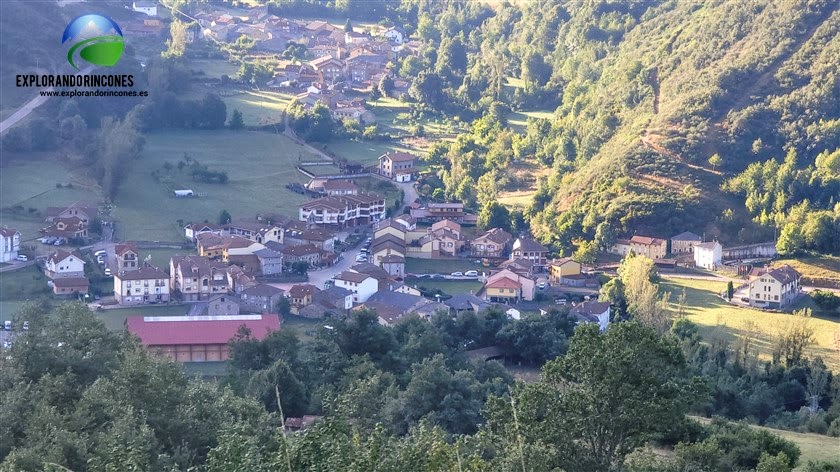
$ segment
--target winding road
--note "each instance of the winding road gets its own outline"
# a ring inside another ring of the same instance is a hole
[[[35,97],[22,106],[11,115],[5,119],[0,124],[0,135],[12,127],[25,118],[50,98],[50,97],[41,95],[40,90]],[[87,75],[93,70],[93,66],[89,66],[78,73],[78,75]],[[55,89],[51,87],[44,91],[52,91]]]

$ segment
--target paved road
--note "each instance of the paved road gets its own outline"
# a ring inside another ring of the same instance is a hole
[[[0,267],[0,273],[12,271],[22,269],[31,266],[35,264],[35,260],[31,260],[26,262],[11,261],[8,266]]]
[[[7,118],[0,123],[0,134],[12,127],[30,114],[38,107],[44,103],[49,97],[40,95],[40,90],[35,97],[20,108]],[[87,75],[93,70],[93,66],[89,66],[78,73],[80,75]],[[48,91],[54,90],[54,88],[49,88]]]

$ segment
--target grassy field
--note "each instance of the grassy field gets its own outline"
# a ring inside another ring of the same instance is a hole
[[[180,241],[183,237],[177,221],[217,221],[221,209],[227,209],[235,219],[252,219],[259,213],[277,212],[292,215],[297,214],[297,205],[307,199],[284,188],[287,182],[305,183],[308,179],[293,168],[299,155],[307,159],[308,152],[284,136],[271,133],[240,131],[182,131],[148,135],[145,149],[141,158],[134,167],[134,175],[124,183],[115,199],[113,215],[117,221],[117,238],[123,240],[145,240]],[[227,184],[194,183],[189,176],[173,169],[170,183],[156,182],[151,175],[152,170],[162,170],[165,161],[175,165],[186,153],[213,171],[226,171],[230,179]],[[189,188],[204,196],[189,198],[175,198],[170,191],[176,187]]]
[[[47,279],[35,266],[31,266],[24,269],[0,273],[0,322],[7,320],[12,319],[17,311],[26,301],[30,301],[45,296],[50,296],[51,291],[47,284]]]
[[[405,269],[407,273],[434,273],[449,274],[456,271],[465,272],[469,270],[476,270],[480,272],[490,270],[484,267],[480,264],[477,264],[471,260],[451,259],[453,260],[435,260],[427,259],[407,258]]]
[[[464,293],[475,293],[481,288],[483,284],[476,280],[457,280],[435,279],[420,279],[411,277],[406,279],[406,284],[412,287],[423,288],[430,291],[433,291],[438,289],[447,294],[452,295]]]
[[[792,470],[797,471],[804,470],[809,461],[819,462],[837,460],[838,447],[840,447],[840,439],[829,436],[809,433],[801,433],[777,429],[754,425],[749,425],[749,427],[767,431],[793,442],[799,447],[801,454],[798,467]],[[711,423],[711,419],[702,417],[691,416],[691,418],[703,424],[707,424]]]
[[[840,282],[840,257],[836,256],[804,256],[794,259],[783,259],[772,262],[774,267],[785,264],[789,265],[801,273],[803,277],[807,277],[813,279],[821,279],[834,282]]]
[[[343,140],[329,143],[323,147],[328,151],[338,156],[367,165],[375,164],[380,156],[386,152],[401,151],[418,154],[417,150],[410,149],[395,142],[378,142],[356,141]],[[313,143],[314,146],[322,146],[317,143]]]
[[[3,208],[0,212],[0,225],[17,228],[21,233],[23,243],[37,238],[39,229],[45,226],[43,212],[49,206],[67,205],[80,200],[98,202],[100,198],[97,189],[86,186],[86,179],[76,176],[82,172],[75,172],[63,163],[56,162],[50,154],[32,153],[23,158],[11,155],[3,156],[0,171],[2,182],[0,186],[0,200]],[[16,214],[8,209],[18,205],[24,209]]]
[[[757,344],[760,357],[764,359],[770,359],[772,338],[775,332],[791,315],[732,306],[715,295],[726,289],[726,282],[686,279],[668,279],[661,284],[663,290],[672,292],[671,301],[674,305],[682,289],[686,290],[686,312],[688,319],[698,324],[705,340],[720,339],[733,343],[744,328],[744,322],[751,321],[757,323],[761,331]],[[815,344],[808,349],[808,354],[812,356],[820,355],[834,372],[840,372],[840,359],[834,346],[834,337],[840,326],[839,322],[813,317],[810,322],[815,332]]]

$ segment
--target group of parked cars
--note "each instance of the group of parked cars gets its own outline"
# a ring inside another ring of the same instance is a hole
[[[41,243],[49,245],[60,246],[65,244],[68,242],[66,238],[62,237],[43,237],[39,239]]]
[[[367,238],[362,248],[359,253],[356,257],[356,262],[368,262],[369,254],[369,250],[372,243],[372,238]]]
[[[107,265],[107,251],[103,250],[98,251],[94,252],[94,257],[96,257],[97,262],[103,269],[105,276],[111,276],[112,274],[111,269]]]

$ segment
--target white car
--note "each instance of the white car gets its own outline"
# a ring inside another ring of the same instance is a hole
[[[106,267],[104,270],[104,274],[107,276],[111,276],[112,274],[110,268]]]
[[[464,273],[460,272],[454,272],[450,274],[452,275],[451,276],[459,277],[464,276]]]
[[[106,256],[107,252],[106,250],[101,250],[94,252],[94,256],[98,257],[97,258]]]
[[[16,258],[17,261],[24,262],[28,261],[28,257],[25,255],[18,255]]]
[[[478,272],[475,270],[469,270],[464,273],[465,276],[472,277],[476,277],[478,276]]]
[[[547,283],[545,282],[541,282],[538,284],[538,288],[541,289],[541,290],[546,288],[547,287]]]

